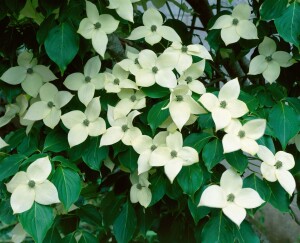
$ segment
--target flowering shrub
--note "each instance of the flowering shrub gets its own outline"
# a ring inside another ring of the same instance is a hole
[[[293,200],[299,203],[300,149],[300,105],[299,94],[300,3],[296,1],[282,1],[274,6],[271,0],[240,4],[224,12],[218,3],[215,15],[208,21],[199,16],[208,34],[204,44],[202,34],[195,42],[197,13],[173,0],[153,0],[154,7],[147,7],[147,0],[71,1],[23,1],[17,2],[7,0],[0,11],[0,20],[3,26],[0,53],[3,59],[1,66],[1,98],[5,103],[5,110],[0,119],[0,182],[1,188],[0,221],[7,226],[14,242],[22,242],[28,235],[38,242],[182,242],[260,242],[248,219],[268,203],[282,212],[295,214],[290,205]],[[190,12],[193,16],[192,26],[187,26],[170,12],[172,20],[157,9],[170,2],[177,4],[181,12]]]

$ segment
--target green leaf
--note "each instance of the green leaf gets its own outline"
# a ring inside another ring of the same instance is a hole
[[[244,179],[243,184],[243,188],[251,188],[258,192],[261,198],[266,201],[266,202],[270,200],[271,195],[271,191],[268,185],[265,181],[262,180],[253,173],[254,174],[252,174]]]
[[[73,60],[79,49],[79,37],[74,28],[68,22],[64,22],[58,26],[56,26],[50,30],[48,35],[45,41],[45,46],[46,52],[50,59],[56,63],[60,69],[62,73],[66,70],[68,64]]]
[[[76,212],[77,215],[79,216],[80,220],[99,227],[99,222],[103,221],[102,220],[101,214],[99,213],[98,208],[92,205],[88,204],[79,208]]]
[[[77,232],[73,232],[67,235],[63,238],[63,243],[77,243],[77,241],[75,237],[75,233]]]
[[[154,133],[157,128],[169,117],[170,113],[169,114],[169,109],[166,109],[162,110],[162,108],[166,107],[169,102],[169,100],[164,100],[152,106],[148,113],[147,120],[148,123],[151,128],[153,133]]]
[[[24,159],[27,157],[21,154],[15,154],[10,156],[9,156],[0,161],[0,181],[2,181],[7,178],[17,173],[21,164]]]
[[[127,201],[123,206],[122,210],[119,215],[116,219],[113,225],[113,232],[115,236],[118,243],[125,243],[129,242],[132,238],[134,233],[137,226],[137,220],[135,212],[131,204]]]
[[[165,4],[167,0],[151,0],[153,4],[156,8],[160,8]]]
[[[279,34],[286,42],[290,42],[299,48],[300,46],[300,3],[296,1],[292,2],[289,6],[283,13],[280,17],[275,19],[275,25],[277,30]]]
[[[225,154],[225,158],[230,165],[238,171],[238,172],[243,173],[247,167],[248,163],[248,161],[247,156],[243,154],[243,152],[239,150],[239,151],[234,152]]]
[[[260,138],[261,139],[256,140],[259,145],[263,145],[270,149],[274,154],[276,153],[275,146],[271,137],[269,136],[264,136]]]
[[[55,172],[52,178],[52,181],[56,187],[58,191],[59,198],[63,204],[66,210],[68,210],[72,204],[78,200],[80,194],[81,188],[81,180],[78,174],[72,170],[67,168],[59,167],[58,167]]]
[[[150,189],[152,193],[152,198],[151,202],[149,206],[151,206],[158,202],[158,201],[162,199],[166,192],[168,182],[164,173],[160,173],[158,172],[151,176],[149,180],[151,184],[150,185]]]
[[[126,149],[128,150],[122,153],[118,156],[119,158],[120,163],[132,173],[137,169],[138,165],[137,166],[138,155],[131,146],[130,148]]]
[[[51,151],[52,152],[60,152],[65,150],[69,148],[68,140],[67,139],[67,135],[65,134],[59,129],[60,130],[53,130],[46,136],[44,145],[43,152]]]
[[[193,196],[196,191],[201,187],[203,179],[203,174],[202,170],[199,165],[200,164],[194,164],[192,165],[183,167],[177,177],[178,184],[179,184],[182,189],[184,193],[188,194],[189,196]]]
[[[122,204],[122,201],[120,196],[117,197],[114,193],[113,190],[112,192],[108,192],[104,197],[101,202],[100,207],[103,213],[103,221],[106,226],[111,226],[117,217],[120,211],[120,208]]]
[[[170,95],[170,93],[169,89],[165,88],[162,87],[156,84],[153,85],[149,87],[146,87],[142,88],[142,90],[145,94],[147,97],[155,99],[157,98],[161,98]]]
[[[199,190],[199,191],[195,193],[195,196],[193,201],[192,198],[189,198],[188,201],[188,207],[191,214],[194,220],[195,224],[196,225],[197,225],[199,221],[203,218],[208,215],[211,210],[209,207],[205,207],[205,206],[198,207],[199,201],[200,203],[200,198],[203,192],[203,190]]]
[[[208,143],[204,146],[202,154],[202,158],[206,166],[209,171],[222,160],[224,159],[223,148],[221,141],[218,139],[214,139],[214,140]]]
[[[17,216],[13,215],[13,212],[10,204],[10,200],[6,200],[2,199],[0,203],[0,219],[1,223],[3,223],[7,225],[12,224],[16,221],[16,217]]]
[[[294,109],[288,106],[281,102],[280,103],[274,106],[271,110],[269,114],[269,124],[275,133],[275,135],[279,140],[281,144],[283,149],[285,149],[287,144],[289,140],[295,136],[298,133],[299,129],[299,124],[297,114],[294,110]]]
[[[38,151],[38,142],[39,138],[37,130],[32,130],[31,133],[24,137],[23,138],[20,144],[18,145],[17,150],[19,154],[23,154],[27,156],[29,156]]]
[[[198,120],[197,118],[198,126],[202,129],[214,128],[215,125],[213,120],[212,117],[211,113],[206,113],[208,114],[203,114],[199,115]]]
[[[81,236],[78,242],[79,243],[97,243],[99,242],[96,237],[92,235],[92,234],[85,231],[83,231]]]
[[[41,24],[37,32],[36,37],[37,40],[40,45],[42,45],[44,42],[49,32],[49,29],[53,29],[51,28],[55,27],[55,19],[56,15],[55,14],[51,14],[53,15],[48,16]]]
[[[77,172],[81,172],[80,171],[76,165],[75,163],[72,163],[67,159],[61,156],[56,156],[52,158],[51,161],[54,162],[58,162],[60,163],[62,167],[69,168]]]
[[[275,19],[283,14],[283,13],[287,6],[288,2],[288,0],[265,0],[262,5],[260,9],[260,14],[262,19],[265,20],[270,20]]]
[[[282,212],[289,212],[289,206],[290,202],[289,200],[289,196],[287,193],[278,182],[270,183],[271,182],[266,182],[271,192],[271,196],[269,202],[272,206],[276,208]]]
[[[236,227],[235,229],[236,241],[237,239],[239,243],[260,243],[260,239],[259,238],[254,231],[251,226],[249,222],[245,221],[244,220],[240,226],[240,228]]]
[[[197,150],[198,153],[200,153],[203,148],[209,141],[213,136],[213,135],[206,133],[193,133],[191,134],[185,138],[184,142],[184,146],[188,146],[193,148]]]
[[[19,220],[23,227],[26,232],[33,237],[34,241],[38,243],[42,243],[48,231],[51,227],[54,220],[54,216],[52,207],[43,205],[41,205],[35,202],[31,208],[31,209],[23,213],[19,214]]]
[[[61,242],[62,239],[61,238],[60,234],[58,230],[54,225],[51,229],[49,229],[47,233],[43,242],[44,243],[48,243]]]
[[[252,95],[249,94],[245,92],[241,91],[239,97],[240,100],[246,103],[247,106],[250,111],[254,111],[258,108],[259,104],[259,102],[257,98]]]
[[[298,113],[296,114],[300,115],[300,99],[292,97],[287,97],[286,99],[290,106],[294,108],[294,110]]]

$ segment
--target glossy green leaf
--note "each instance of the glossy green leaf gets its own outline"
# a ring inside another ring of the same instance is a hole
[[[88,232],[84,231],[83,231],[79,240],[78,243],[97,243],[99,242],[95,236]]]
[[[249,222],[245,221],[244,220],[240,226],[240,228],[236,227],[235,229],[235,233],[236,239],[237,239],[239,243],[259,243],[261,242],[259,238],[254,231],[251,226]]]
[[[265,0],[262,5],[260,9],[260,14],[262,19],[265,20],[271,20],[281,16],[286,8],[288,3],[288,0]]]
[[[124,152],[122,152],[119,156],[120,163],[131,172],[133,173],[137,168],[138,167],[137,162],[138,158],[138,154],[136,153],[132,147],[130,147]]]
[[[147,120],[148,123],[151,128],[153,133],[154,133],[157,128],[169,117],[170,113],[169,114],[169,109],[162,109],[162,108],[166,107],[169,102],[169,100],[165,100],[155,104],[155,105],[152,106],[148,113]]]
[[[271,196],[269,202],[271,205],[282,212],[289,212],[289,208],[290,202],[288,193],[286,192],[278,182],[270,183],[272,182],[266,182],[271,192]]]
[[[203,148],[209,141],[213,136],[213,135],[206,133],[193,133],[191,134],[185,138],[184,142],[184,146],[188,146],[193,148],[197,150],[198,153],[200,153]]]
[[[156,173],[152,176],[151,176],[149,180],[151,184],[150,185],[150,189],[152,193],[152,198],[151,202],[149,206],[151,206],[158,202],[158,201],[162,199],[166,192],[168,182],[166,177],[164,173],[158,173],[160,172]]]
[[[14,154],[5,158],[0,161],[0,181],[2,181],[7,178],[17,173],[22,162],[22,161],[27,157],[21,154]]]
[[[262,180],[253,173],[254,174],[252,174],[244,179],[243,183],[243,187],[246,188],[251,188],[258,192],[261,198],[266,201],[269,201],[271,196],[271,191],[267,183],[265,183],[267,182]]]
[[[202,158],[206,166],[209,171],[216,165],[224,159],[223,148],[221,141],[218,139],[214,139],[214,140],[208,143],[204,146],[202,154]]]
[[[238,171],[238,172],[243,173],[247,167],[248,163],[248,161],[247,156],[243,154],[243,152],[239,150],[231,153],[227,153],[225,154],[225,158],[230,165]]]
[[[60,152],[68,149],[69,147],[68,141],[67,139],[67,135],[60,130],[61,129],[56,129],[58,130],[53,130],[46,136],[44,145],[43,152],[51,151],[52,152]]]

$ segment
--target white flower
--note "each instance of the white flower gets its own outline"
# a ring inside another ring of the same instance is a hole
[[[100,146],[111,145],[116,143],[121,140],[125,145],[131,145],[134,139],[135,139],[141,135],[142,135],[141,131],[136,127],[133,127],[133,123],[132,125],[133,120],[136,116],[140,114],[141,113],[135,110],[131,112],[125,117],[119,118],[120,119],[115,119],[113,118],[114,114],[113,107],[109,106],[108,107],[107,117],[111,127],[107,129],[105,133],[102,136],[100,142]]]
[[[87,106],[89,102],[93,99],[95,92],[95,90],[99,90],[103,88],[104,86],[104,82],[99,73],[101,66],[101,62],[99,56],[96,56],[88,60],[84,67],[84,73],[75,73],[68,75],[65,81],[64,80],[64,85],[69,89],[73,91],[78,91],[78,96],[80,101],[86,106]]]
[[[139,51],[136,49],[127,45],[126,44],[126,48],[125,52],[127,57],[127,59],[123,59],[123,60],[117,63],[120,66],[126,71],[132,73],[134,76],[136,72],[136,71],[140,69],[141,69],[141,67],[138,62]]]
[[[43,205],[49,205],[55,203],[59,203],[58,193],[56,188],[47,178],[50,174],[52,169],[51,164],[48,157],[44,157],[36,160],[36,161],[29,165],[26,172],[23,171],[17,172],[15,176],[6,185],[8,192],[12,193],[10,203],[14,213],[21,213],[26,211],[30,209],[35,201],[36,202]]]
[[[27,112],[23,118],[27,120],[34,121],[43,120],[44,124],[49,127],[53,129],[59,122],[61,117],[61,108],[64,106],[72,99],[73,95],[66,91],[59,91],[54,85],[50,83],[45,83],[41,88],[39,94],[41,100],[34,103],[30,106]]]
[[[174,60],[171,55],[166,53],[162,54],[158,57],[156,55],[153,51],[145,49],[147,50],[143,50],[139,53],[138,62],[142,68],[136,71],[135,76],[137,85],[143,87],[148,87],[153,85],[156,83],[163,87],[169,88],[173,88],[177,85],[176,77],[172,70],[174,69],[176,60]]]
[[[280,67],[288,67],[294,64],[291,60],[292,56],[288,53],[283,51],[276,51],[276,45],[275,41],[268,37],[265,37],[262,43],[258,47],[258,51],[260,55],[253,58],[250,63],[249,70],[249,74],[253,75],[262,74],[265,79],[270,83],[272,83],[279,77],[280,73]]]
[[[173,54],[174,58],[178,61],[175,67],[176,69],[180,74],[191,66],[193,62],[193,60],[192,56],[196,56],[201,58],[204,59],[212,60],[212,57],[204,46],[199,44],[193,44],[186,46],[183,45],[179,42],[173,42],[171,46],[165,50],[164,54],[165,53]]]
[[[251,120],[242,125],[238,119],[233,119],[229,125],[224,129],[227,134],[223,137],[222,141],[224,153],[228,153],[236,151],[241,149],[243,151],[252,155],[254,155],[258,152],[259,148],[258,144],[255,140],[261,138],[264,134],[266,126],[266,119],[257,119]]]
[[[123,89],[118,93],[118,97],[121,99],[116,105],[114,109],[114,119],[118,119],[119,118],[124,117],[132,110],[138,110],[143,108],[146,107],[146,101],[145,94],[141,91],[137,91],[130,89]]]
[[[172,119],[180,131],[185,124],[186,124],[189,119],[191,114],[203,114],[207,112],[202,108],[200,104],[195,101],[191,96],[192,94],[187,85],[179,85],[171,91],[170,100],[169,104],[164,108],[169,108],[170,114],[172,118]]]
[[[158,127],[161,128],[166,129],[168,132],[173,133],[179,129],[172,119],[172,117],[170,116]],[[193,124],[197,121],[198,117],[198,116],[191,114],[188,120],[185,124],[187,126]]]
[[[104,57],[105,52],[107,47],[108,39],[107,34],[113,33],[118,27],[119,21],[115,20],[112,16],[108,14],[104,14],[100,15],[96,6],[96,5],[86,0],[86,8],[87,18],[82,19],[80,23],[79,28],[77,32],[82,35],[86,39],[92,39],[92,44],[97,53]]]
[[[199,160],[197,151],[193,148],[187,146],[183,147],[183,143],[182,134],[177,131],[168,135],[166,139],[166,147],[162,146],[156,148],[152,153],[150,160],[150,166],[164,166],[164,170],[171,183],[172,183],[182,168],[184,166],[188,166],[198,162]]]
[[[195,63],[192,64],[188,69],[184,71],[178,80],[178,84],[181,85],[187,85],[190,90],[195,93],[200,94],[204,94],[206,91],[206,89],[204,85],[198,80],[197,79],[203,75],[205,67],[205,60],[202,60],[202,61]]]
[[[115,9],[118,15],[122,18],[131,22],[135,22],[133,20],[133,8],[132,3],[140,1],[141,0],[109,0],[110,5],[106,8],[113,9]]]
[[[37,59],[33,58],[33,54],[27,51],[23,51],[18,57],[17,62],[19,66],[14,67],[10,68],[5,72],[3,74],[0,79],[9,84],[14,85],[21,84],[24,91],[32,97],[36,97],[38,94],[40,89],[44,82],[50,82],[58,78],[53,74],[49,68],[43,65],[37,65]]]
[[[132,184],[132,186],[130,190],[130,200],[132,203],[136,203],[139,202],[143,207],[147,208],[150,203],[152,198],[152,194],[150,189],[148,188],[150,184],[150,182],[148,180],[148,173],[146,172],[139,175],[138,175],[135,173],[130,175],[130,180]]]
[[[289,141],[289,144],[295,144],[296,147],[299,152],[300,152],[300,133],[298,134]]]
[[[232,221],[239,226],[246,217],[246,209],[250,209],[258,207],[264,203],[262,199],[256,191],[250,188],[242,188],[243,182],[242,178],[234,171],[232,169],[228,169],[222,174],[220,182],[220,186],[216,185],[212,185],[205,189],[201,196],[199,206],[205,206],[215,208],[221,208],[225,215]]]
[[[295,161],[293,155],[283,151],[279,151],[274,155],[266,146],[259,145],[259,149],[256,155],[263,161],[260,168],[263,177],[268,181],[273,182],[278,181],[283,188],[291,195],[292,195],[296,187],[295,179],[289,171],[291,169],[295,166]]]
[[[251,7],[247,4],[238,4],[233,10],[232,15],[223,15],[218,18],[214,24],[211,29],[221,29],[221,37],[226,46],[232,43],[238,42],[240,38],[247,39],[258,39],[256,26],[251,22],[249,20],[251,12]]]
[[[152,139],[151,137],[144,135],[142,135],[138,137],[132,142],[132,146],[136,152],[140,155],[138,159],[138,172],[139,176],[142,173],[149,171],[151,168],[151,166],[149,162],[152,154],[156,149],[158,147],[162,146],[166,146],[166,137],[167,137],[169,133],[165,131],[164,132],[160,132]]]
[[[4,147],[8,146],[8,145],[0,136],[0,149],[4,148]]]
[[[26,231],[25,231],[20,223],[17,223],[13,229],[12,229],[11,233],[12,237],[11,241],[14,243],[19,243],[24,242],[25,239],[27,235]]]
[[[148,44],[153,45],[160,42],[162,38],[166,39],[166,40],[174,42],[174,41],[181,42],[181,40],[179,36],[175,31],[175,30],[170,27],[166,26],[163,26],[163,19],[160,13],[155,9],[151,8],[144,12],[143,17],[143,22],[144,26],[142,26],[138,27],[133,30],[128,38],[130,40],[135,40],[143,38],[145,38],[145,40]]]
[[[216,127],[216,130],[219,130],[228,126],[232,118],[237,118],[241,117],[247,113],[248,109],[245,103],[239,100],[238,99],[240,92],[240,86],[237,78],[229,81],[221,88],[219,93],[218,98],[214,95],[210,93],[206,93],[201,96],[199,100],[206,109],[212,113],[212,117]]]
[[[102,134],[106,131],[106,126],[105,122],[103,118],[99,117],[101,112],[101,106],[100,102],[99,97],[94,97],[87,106],[84,113],[78,110],[72,111],[65,114],[61,117],[63,124],[70,130],[68,134],[68,140],[70,147],[76,146],[76,145],[80,144],[86,140],[88,136],[98,136]]]

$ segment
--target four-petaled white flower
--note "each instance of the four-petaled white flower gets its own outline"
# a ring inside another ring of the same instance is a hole
[[[131,22],[135,22],[133,20],[133,8],[132,3],[134,3],[139,1],[141,0],[109,0],[110,5],[106,7],[110,9],[115,9],[118,15],[122,18]]]
[[[0,149],[4,148],[4,147],[8,146],[8,145],[0,136]]]
[[[260,168],[263,177],[270,182],[274,182],[278,180],[281,186],[291,195],[292,195],[296,187],[295,179],[289,171],[291,169],[295,166],[295,161],[293,155],[283,151],[279,151],[274,155],[266,146],[259,145],[259,149],[256,155],[263,161]]]
[[[100,147],[102,146],[111,145],[116,143],[121,140],[125,145],[131,145],[133,141],[133,140],[142,135],[141,131],[136,127],[134,127],[132,123],[134,118],[140,114],[141,113],[135,110],[129,113],[126,117],[122,117],[118,119],[114,119],[114,114],[113,107],[109,106],[108,105],[107,117],[110,125],[111,125],[102,136],[100,142]]]
[[[150,163],[149,163],[151,155],[156,149],[158,147],[162,146],[166,146],[166,137],[170,134],[166,131],[162,131],[164,132],[160,132],[152,139],[151,137],[144,135],[142,135],[138,137],[132,142],[132,146],[136,152],[140,155],[137,162],[138,164],[138,172],[139,176],[142,173],[149,171],[151,167]]]
[[[239,41],[240,38],[247,39],[258,39],[256,26],[251,22],[249,20],[251,13],[251,7],[247,4],[238,4],[233,10],[232,15],[223,15],[218,18],[215,23],[210,29],[221,29],[221,37],[225,44],[228,45]]]
[[[204,46],[199,44],[195,44],[187,45],[188,46],[183,45],[179,42],[173,42],[171,46],[164,51],[164,53],[174,54],[173,55],[176,61],[177,60],[175,68],[180,74],[190,67],[192,65],[193,61],[193,60],[192,56],[196,56],[201,58],[204,59],[212,60],[212,57]]]
[[[76,146],[76,145],[80,144],[86,140],[88,136],[98,136],[102,134],[106,131],[106,126],[105,122],[103,118],[99,117],[101,112],[101,106],[100,102],[99,97],[94,97],[90,102],[86,108],[84,113],[78,110],[72,111],[65,114],[61,117],[63,124],[70,130],[68,134],[68,140],[70,147]]]
[[[161,128],[166,129],[168,132],[173,133],[179,129],[172,119],[172,117],[170,116],[158,127]],[[188,126],[193,124],[197,121],[198,117],[198,116],[191,114],[188,121],[185,124],[185,126]]]
[[[30,106],[27,112],[23,118],[27,120],[34,121],[43,120],[44,124],[49,127],[53,129],[59,122],[61,117],[61,108],[67,104],[71,100],[73,96],[72,94],[66,91],[59,91],[54,85],[50,83],[45,83],[41,88],[39,94],[41,100],[34,103]]]
[[[279,77],[280,73],[280,67],[288,67],[293,65],[292,56],[288,52],[280,51],[276,51],[276,45],[275,41],[268,37],[265,37],[262,43],[258,47],[258,51],[260,55],[253,58],[250,63],[249,70],[249,74],[253,75],[262,74],[265,79],[270,83],[272,83]]]
[[[172,59],[172,54],[162,53],[159,57],[152,51],[147,49],[139,52],[138,62],[142,69],[137,70],[135,74],[136,82],[137,85],[143,87],[148,87],[153,85],[156,83],[161,86],[168,88],[172,88],[176,87],[177,82],[176,77],[172,70],[174,69],[176,60]]]
[[[227,134],[223,137],[222,141],[224,153],[228,153],[236,151],[241,149],[243,151],[252,155],[254,155],[259,151],[259,147],[256,141],[255,141],[263,136],[266,128],[266,119],[257,119],[251,120],[242,125],[238,119],[232,119],[231,123],[224,129]]]
[[[238,99],[240,92],[240,86],[237,78],[229,81],[221,88],[219,93],[218,98],[211,93],[206,93],[201,96],[199,100],[206,109],[212,113],[212,118],[215,124],[217,131],[228,126],[232,118],[237,118],[241,117],[247,113],[248,109],[245,103],[239,100]]]
[[[171,183],[172,183],[182,168],[184,166],[188,166],[198,162],[199,160],[197,151],[193,148],[187,146],[183,146],[183,141],[182,134],[177,131],[168,135],[166,139],[166,146],[161,146],[156,148],[152,153],[150,159],[150,165],[154,167],[160,166],[164,166],[164,170]]]
[[[84,67],[84,72],[83,74],[78,72],[77,73],[73,73],[67,76],[66,80],[64,81],[64,85],[70,90],[74,91],[78,91],[78,97],[81,102],[86,106],[87,106],[89,102],[93,99],[95,92],[95,90],[99,90],[103,88],[104,87],[104,83],[100,73],[99,72],[101,67],[101,62],[99,56],[96,56],[88,60]]]
[[[139,175],[136,173],[130,175],[130,180],[132,184],[132,186],[130,190],[130,201],[133,203],[135,203],[139,202],[143,207],[147,208],[151,202],[152,196],[151,190],[148,188],[150,184],[150,182],[148,180],[148,173],[146,172]]]
[[[258,207],[264,203],[264,201],[256,191],[251,188],[242,188],[243,184],[243,180],[236,172],[231,169],[228,169],[222,174],[220,182],[220,186],[216,185],[212,185],[206,188],[202,194],[200,200],[199,206],[205,206],[215,208],[221,208],[225,215],[239,227],[242,222],[246,216],[246,209],[250,209]]]
[[[97,53],[104,57],[105,52],[107,47],[108,39],[107,34],[113,33],[117,28],[119,24],[119,21],[115,20],[111,15],[107,14],[101,14],[100,16],[96,5],[86,0],[86,8],[87,18],[82,19],[80,23],[79,28],[77,32],[82,35],[86,39],[92,39],[92,44]]]
[[[143,38],[145,38],[145,40],[148,44],[153,45],[160,42],[162,38],[163,38],[169,41],[176,42],[174,41],[181,42],[181,39],[174,29],[168,26],[163,26],[163,20],[162,16],[159,12],[158,10],[151,8],[144,12],[142,19],[143,17],[143,22],[144,26],[142,26],[135,28],[127,39],[131,40],[135,40]]]
[[[137,70],[141,69],[141,67],[138,62],[139,51],[136,49],[127,45],[126,46],[126,51],[125,49],[126,56],[127,58],[122,60],[116,64],[122,67],[121,68],[128,72],[133,73],[131,74],[135,75],[136,71]]]
[[[53,81],[57,78],[52,72],[49,68],[43,65],[37,65],[37,59],[33,57],[33,53],[28,51],[24,51],[17,57],[17,62],[19,66],[9,68],[6,72],[4,72],[0,79],[9,84],[14,85],[21,84],[24,91],[32,97],[36,97],[38,94],[40,89],[45,82]]]
[[[58,193],[56,188],[47,178],[50,174],[52,169],[51,164],[48,157],[44,157],[36,160],[36,161],[29,165],[26,172],[22,171],[16,173],[15,175],[6,185],[8,192],[13,193],[10,199],[10,203],[14,213],[21,213],[26,211],[30,209],[35,201],[36,202],[43,205],[48,205],[61,202],[58,197]]]

